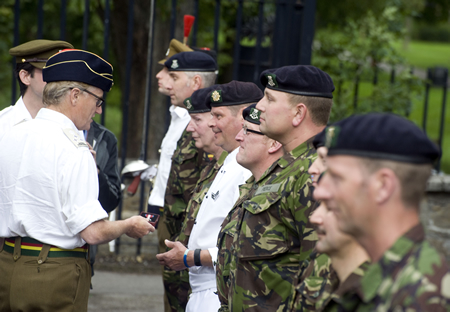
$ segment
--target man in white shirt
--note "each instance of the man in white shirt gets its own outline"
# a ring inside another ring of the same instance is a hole
[[[17,101],[14,106],[10,106],[0,111],[0,140],[7,131],[20,122],[33,119],[41,108],[44,107],[42,100],[42,95],[45,83],[42,79],[42,69],[49,57],[61,50],[74,47],[70,43],[63,41],[41,40],[33,40],[10,49],[9,54],[16,57],[16,73],[19,84],[21,97]]]
[[[239,142],[234,139],[242,128],[242,111],[248,106],[259,101],[263,95],[260,89],[253,83],[233,81],[227,84],[219,85],[207,96],[207,104],[211,109],[212,117],[208,124],[214,133],[214,143],[229,153],[203,200],[190,236],[187,248],[179,242],[166,241],[166,245],[173,249],[165,254],[156,255],[161,264],[165,265],[175,270],[189,268],[189,279],[192,293],[185,311],[218,311],[220,303],[216,293],[215,265],[217,258],[217,237],[223,220],[239,197],[239,185],[243,184],[251,176],[251,172],[237,163],[236,156],[239,150]]]
[[[43,100],[46,106],[39,111],[35,119],[16,125],[13,131],[9,131],[0,142],[0,238],[5,238],[0,247],[0,311],[87,311],[87,306],[91,273],[87,255],[88,244],[105,243],[124,234],[134,238],[142,237],[155,229],[145,218],[135,216],[128,219],[112,222],[105,220],[107,214],[98,202],[98,190],[99,186],[96,165],[86,142],[79,135],[79,130],[88,130],[95,114],[102,112],[103,93],[110,90],[113,83],[111,65],[93,53],[80,50],[64,50],[49,58],[43,70],[43,78],[47,83],[44,89]]]
[[[190,116],[183,103],[184,97],[189,97],[196,90],[212,85],[216,78],[217,65],[214,59],[204,52],[191,52],[183,49],[191,50],[176,40],[172,40],[169,54],[178,51],[180,53],[175,53],[164,62],[164,69],[157,74],[159,91],[170,96],[172,104],[170,108],[171,120],[169,128],[162,142],[160,150],[161,154],[158,167],[158,172],[155,178],[153,187],[148,202],[148,211],[161,215],[157,230],[160,252],[166,252],[164,240],[178,234],[181,229],[176,227],[175,223],[171,218],[172,212],[165,208],[166,191],[171,194],[171,190],[167,191],[167,184],[170,175],[174,174],[172,164],[174,153],[180,159],[188,158],[195,159],[203,156],[203,152],[198,153],[194,148],[195,155],[184,155],[180,147],[187,145],[192,141],[191,135],[185,130],[190,120]],[[175,272],[163,267],[163,280],[165,288],[165,310],[170,311],[170,306],[183,306],[183,301],[180,305],[179,296],[173,295],[172,289],[188,289],[188,276],[181,277],[179,272]],[[172,281],[184,281],[184,286]],[[198,174],[200,170],[192,170]]]

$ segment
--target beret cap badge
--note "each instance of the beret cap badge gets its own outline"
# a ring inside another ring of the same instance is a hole
[[[184,102],[184,104],[188,110],[189,110],[193,109],[193,105],[191,103],[191,98],[187,98]]]
[[[335,126],[331,126],[327,128],[326,133],[325,146],[328,148],[332,147],[336,145],[336,141],[339,133],[339,127]]]
[[[179,67],[178,62],[179,61],[175,59],[173,60],[172,61],[171,68],[174,69],[178,68]]]
[[[212,101],[215,102],[222,102],[222,96],[221,92],[223,91],[220,90],[216,90],[212,92],[211,97]]]
[[[251,119],[255,120],[259,120],[260,118],[260,114],[262,113],[258,110],[254,108],[252,108],[250,113],[249,116]]]
[[[268,85],[271,87],[278,87],[278,85],[276,80],[276,76],[273,74],[266,74],[267,80]]]

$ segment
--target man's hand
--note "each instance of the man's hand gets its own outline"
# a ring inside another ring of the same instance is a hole
[[[155,228],[148,222],[146,218],[142,218],[141,216],[134,216],[126,220],[129,222],[130,227],[128,231],[125,234],[130,237],[135,238],[140,238],[146,235],[150,232],[154,232]]]
[[[169,251],[161,254],[157,254],[156,257],[161,265],[167,266],[173,270],[179,271],[187,268],[186,267],[183,261],[184,254],[187,248],[183,244],[179,242],[174,242],[167,240],[165,240],[166,247],[173,248]]]

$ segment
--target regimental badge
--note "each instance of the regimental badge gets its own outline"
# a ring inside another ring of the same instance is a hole
[[[267,84],[271,87],[278,87],[278,84],[276,79],[276,75],[274,74],[266,74],[267,82]]]
[[[175,59],[173,60],[172,61],[171,68],[173,69],[177,69],[179,67],[178,62],[179,61]]]
[[[216,90],[212,92],[211,96],[211,100],[214,102],[222,102],[222,90]]]
[[[184,102],[184,104],[188,110],[192,110],[193,109],[193,105],[191,103],[191,98],[187,98]]]
[[[214,201],[216,201],[219,197],[219,189],[216,193],[212,193],[211,196]]]
[[[259,121],[261,112],[255,108],[252,108],[250,112],[249,116],[252,120],[256,120]]]
[[[340,128],[337,126],[331,126],[326,129],[326,131],[325,146],[328,148],[335,146],[337,142],[338,135],[340,131]]]

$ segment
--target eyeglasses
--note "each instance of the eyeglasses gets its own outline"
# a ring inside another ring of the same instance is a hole
[[[98,107],[102,106],[103,102],[105,102],[105,99],[99,97],[93,93],[89,91],[88,90],[83,88],[79,88],[80,91],[85,92],[93,96],[97,99],[96,104],[97,108]],[[71,90],[75,88],[70,88]]]
[[[249,135],[247,134],[252,133],[260,135],[264,135],[264,134],[258,131],[253,130],[249,129],[248,129],[246,124],[243,124],[243,131],[245,135]]]

